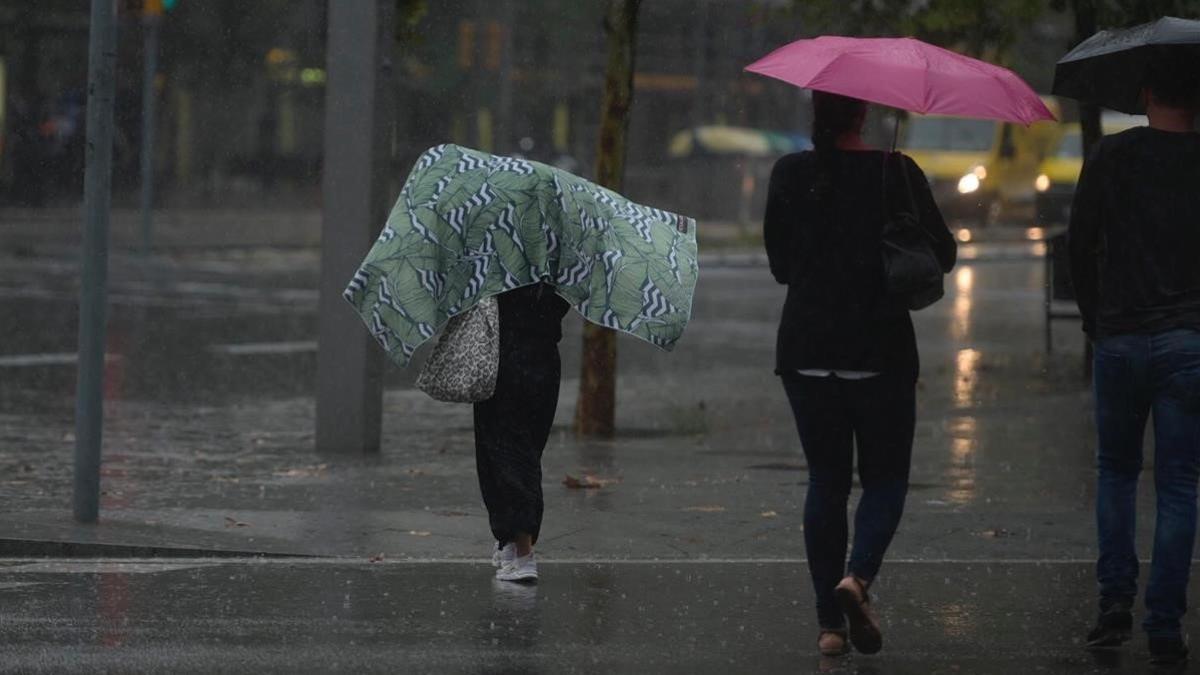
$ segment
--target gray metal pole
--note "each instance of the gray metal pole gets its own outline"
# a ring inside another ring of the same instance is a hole
[[[103,417],[102,391],[104,370],[108,244],[111,195],[112,144],[113,137],[116,41],[116,26],[113,0],[92,0],[89,43],[89,64],[86,132],[87,136],[80,308],[74,489],[73,499],[75,519],[85,523],[97,522],[99,514],[100,463]]]
[[[383,354],[342,296],[346,285],[382,227],[393,195],[389,194],[390,131],[394,114],[391,56],[394,31],[394,0],[328,1],[329,15],[323,192],[323,215],[318,335],[316,445],[318,452],[345,453],[367,453],[379,451],[382,408]]]
[[[157,99],[156,90],[157,63],[160,31],[162,16],[155,14],[145,16],[143,95],[142,117],[141,168],[141,250],[144,255],[148,255],[152,244],[152,232],[154,185],[153,165],[155,140]]]

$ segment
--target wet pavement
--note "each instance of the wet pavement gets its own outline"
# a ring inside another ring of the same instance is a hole
[[[539,549],[546,577],[534,596],[494,592],[484,565],[491,539],[475,482],[470,407],[433,402],[411,388],[412,372],[388,371],[382,453],[366,457],[322,456],[313,452],[317,255],[312,249],[214,248],[158,252],[146,260],[119,251],[113,258],[101,525],[80,527],[69,520],[77,280],[75,260],[53,248],[0,249],[0,555],[198,555],[205,551],[317,556],[301,561],[174,560],[132,567],[76,560],[65,568],[11,563],[0,572],[0,672],[55,671],[66,665],[116,671],[194,670],[410,670],[420,672],[656,671],[721,672],[1141,672],[1144,647],[1138,642],[1115,665],[1096,662],[1077,643],[1091,616],[1093,432],[1077,322],[1056,321],[1053,354],[1043,348],[1042,268],[1038,245],[1011,241],[967,245],[941,304],[915,315],[923,363],[912,485],[905,516],[879,587],[879,606],[894,630],[883,655],[831,664],[814,660],[811,597],[804,571],[801,513],[807,475],[786,400],[770,368],[783,289],[771,283],[758,252],[720,251],[703,261],[694,319],[676,353],[664,354],[631,339],[620,339],[619,434],[614,441],[582,441],[570,434],[579,360],[579,320],[565,320],[563,387],[556,428],[545,454],[546,520]],[[1139,497],[1139,540],[1145,555],[1153,529],[1153,496],[1147,476]],[[597,487],[582,490],[563,484],[566,476],[592,478]]]
[[[0,672],[47,673],[108,671],[125,673],[254,672],[569,673],[573,672],[958,674],[1187,672],[1183,670],[1148,670],[1144,642],[1139,637],[1122,649],[1090,654],[1080,646],[1090,618],[1090,568],[1078,563],[894,563],[876,593],[885,633],[885,648],[879,655],[826,659],[817,656],[806,569],[798,562],[544,563],[539,585],[523,586],[491,581],[491,567],[482,563],[234,562],[199,559],[172,561],[0,561],[0,634],[5,650]]]
[[[243,249],[157,256],[144,266],[136,257],[117,257],[113,267],[101,526],[76,527],[69,516],[73,416],[74,268],[69,259],[9,256],[0,268],[0,444],[0,540],[57,541],[332,556],[477,557],[490,541],[474,475],[470,408],[431,401],[410,387],[413,372],[388,371],[382,453],[366,457],[320,457],[312,451],[316,253],[304,250]],[[579,320],[565,320],[563,385],[557,427],[544,457],[548,515],[542,548],[558,558],[800,557],[800,515],[806,475],[789,410],[772,370],[773,335],[783,293],[752,255],[736,266],[733,258],[703,268],[693,323],[676,353],[666,354],[631,339],[620,341],[619,428],[614,442],[580,441],[568,432],[577,386]],[[896,555],[928,558],[1091,558],[1092,439],[1078,326],[1059,322],[1056,353],[1046,356],[1041,345],[1041,263],[1023,246],[967,247],[963,263],[948,279],[946,300],[917,316],[923,363],[912,492]],[[566,476],[594,476],[603,488],[572,490],[561,483]]]

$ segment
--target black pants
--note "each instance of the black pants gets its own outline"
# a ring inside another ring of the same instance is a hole
[[[793,410],[809,470],[809,487],[805,502],[804,527],[806,550],[816,598],[819,623],[824,628],[841,628],[845,621],[835,599],[834,588],[847,571],[866,580],[874,579],[901,519],[907,491],[915,422],[915,386],[908,378],[882,375],[863,380],[850,380],[789,375],[782,380]],[[854,543],[848,567],[845,559],[848,540],[847,505],[852,483],[855,445],[862,493],[855,516]]]
[[[501,545],[509,542],[519,533],[528,533],[537,541],[543,514],[541,457],[554,421],[560,385],[561,368],[558,344],[561,338],[561,320],[570,307],[549,285],[537,284],[498,295],[500,322],[500,356],[496,390],[491,399],[474,404],[474,426],[478,477],[492,532]]]

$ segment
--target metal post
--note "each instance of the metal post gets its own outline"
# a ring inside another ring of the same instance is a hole
[[[379,450],[382,407],[383,354],[342,296],[343,290],[381,229],[389,208],[389,134],[393,117],[391,61],[395,0],[328,1],[329,15],[323,193],[324,215],[322,239],[317,376],[316,447],[319,452],[355,453],[374,452]]]
[[[113,0],[92,0],[89,43],[89,66],[86,132],[87,136],[84,206],[85,217],[81,261],[82,272],[80,306],[74,489],[73,501],[75,519],[85,523],[97,522],[99,514],[100,463],[103,419],[103,385],[106,324],[107,261],[111,194],[112,143],[114,119],[114,74],[116,51],[116,26]]]
[[[146,15],[143,20],[145,30],[142,120],[141,165],[141,250],[144,255],[148,255],[152,244],[152,219],[154,181],[153,168],[156,121],[157,94],[156,89],[157,64],[160,30],[162,19],[161,15],[152,13]]]
[[[1050,355],[1053,351],[1052,324],[1053,318],[1053,293],[1054,273],[1053,268],[1054,240],[1050,237],[1045,237],[1045,252],[1043,257],[1044,271],[1044,296],[1043,300],[1044,310],[1044,343],[1046,355]]]

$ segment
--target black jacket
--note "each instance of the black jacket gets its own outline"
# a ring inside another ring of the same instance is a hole
[[[946,272],[954,266],[957,244],[944,223],[922,170],[907,155],[887,160],[887,196],[884,192],[885,153],[877,151],[834,151],[825,163],[812,151],[785,156],[776,163],[770,181],[764,224],[764,239],[772,273],[777,281],[789,287],[778,332],[776,372],[781,374],[803,369],[853,370],[879,372],[917,379],[919,367],[915,337],[909,311],[884,295],[881,240],[882,226],[908,199],[900,167],[907,171],[921,226],[931,233],[939,260]]]
[[[1130,333],[1153,333],[1178,328],[1200,328],[1200,134],[1169,132],[1141,126],[1102,139],[1085,162],[1073,202],[1068,235],[1072,277],[1086,332],[1093,337]]]

